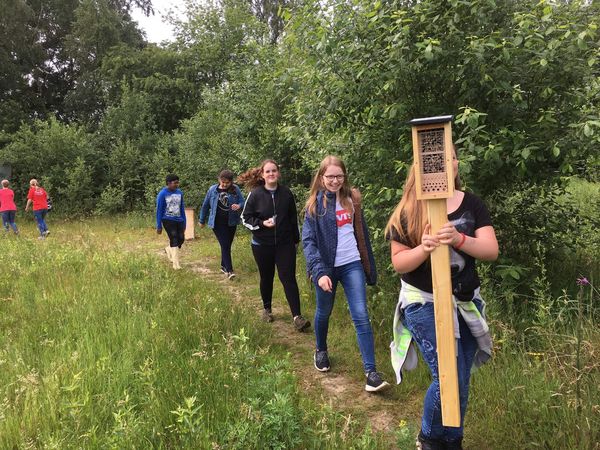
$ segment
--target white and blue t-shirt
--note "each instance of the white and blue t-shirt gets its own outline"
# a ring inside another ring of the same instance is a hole
[[[352,262],[360,260],[360,255],[354,231],[353,220],[353,211],[349,211],[343,208],[340,202],[336,198],[336,213],[337,235],[337,246],[334,266],[339,267]]]

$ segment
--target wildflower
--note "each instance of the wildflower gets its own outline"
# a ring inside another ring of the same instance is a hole
[[[585,277],[584,276],[580,276],[580,278],[577,278],[577,285],[582,286],[590,285],[590,284],[589,280]]]

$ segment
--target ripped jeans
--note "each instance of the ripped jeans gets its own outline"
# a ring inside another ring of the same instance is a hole
[[[409,304],[404,310],[404,317],[403,324],[409,330],[430,370],[432,377],[432,381],[425,395],[421,429],[424,437],[446,441],[452,441],[462,438],[463,434],[464,419],[467,408],[471,370],[478,344],[460,314],[458,318],[461,338],[457,341],[457,365],[461,418],[461,427],[446,427],[442,425],[440,389],[438,374],[438,366],[434,311],[434,303],[428,302],[423,304],[419,303]],[[482,304],[478,300],[473,299],[477,307],[481,312]]]

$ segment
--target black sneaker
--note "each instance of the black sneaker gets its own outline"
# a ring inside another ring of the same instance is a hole
[[[220,268],[221,273],[225,274],[223,275],[227,275],[230,273],[223,267]]]
[[[301,332],[311,326],[310,321],[304,318],[300,315],[295,317],[294,316],[293,322],[296,329],[296,330]]]
[[[385,389],[391,385],[382,379],[380,374],[376,371],[372,371],[367,374],[367,381],[364,389],[368,392],[377,392]]]
[[[454,440],[445,442],[445,450],[461,450],[463,449],[462,444],[462,438],[459,438]]]
[[[234,272],[228,272],[227,275],[228,279],[231,280],[236,276]]]
[[[321,372],[326,372],[330,370],[330,362],[328,356],[327,351],[322,351],[316,350],[314,356],[314,365],[317,370]]]

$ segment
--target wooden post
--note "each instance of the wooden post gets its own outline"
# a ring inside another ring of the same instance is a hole
[[[184,231],[184,236],[186,240],[193,240],[195,237],[195,226],[196,220],[195,213],[193,208],[185,208],[186,224],[185,233]]]
[[[454,190],[454,176],[452,168],[452,143],[451,124],[452,116],[429,117],[411,120],[416,183],[415,183],[417,199],[425,201],[432,235],[434,234],[448,221],[447,216],[446,198],[452,197]],[[440,245],[431,254],[432,277],[438,362],[438,373],[441,397],[442,421],[444,426],[459,427],[461,422],[457,369],[456,346],[454,331],[454,310],[452,302],[452,287],[450,269],[450,253],[447,245]]]

